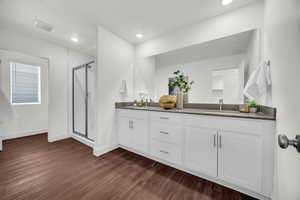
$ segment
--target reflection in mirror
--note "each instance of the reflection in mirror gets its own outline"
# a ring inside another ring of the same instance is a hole
[[[160,96],[168,94],[174,94],[174,89],[168,86],[170,81],[174,76],[175,71],[179,70],[185,74],[187,80],[194,80],[194,84],[188,94],[188,99],[189,103],[218,103],[221,98],[225,104],[239,104],[245,102],[243,91],[244,87],[249,75],[258,64],[260,60],[259,30],[252,30],[250,31],[241,33],[227,37],[199,44],[187,47],[162,54],[156,56],[155,77],[154,83],[155,89],[155,100],[159,99]]]
[[[238,104],[243,103],[243,97],[242,93],[244,84],[244,78],[243,71],[244,73],[243,65],[240,66],[240,67],[228,69],[217,70],[213,70],[211,75],[212,85],[212,95],[217,99],[222,99],[233,104]]]

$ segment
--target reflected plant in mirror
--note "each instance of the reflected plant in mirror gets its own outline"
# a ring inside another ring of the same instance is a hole
[[[170,78],[169,81],[169,93],[173,95],[176,94],[177,98],[177,108],[182,109],[184,103],[188,103],[188,93],[191,89],[193,84],[194,84],[194,81],[188,81],[188,76],[186,76],[179,70],[176,71],[172,73],[176,76],[174,78]],[[170,91],[171,90],[173,91]]]
[[[194,85],[194,81],[190,81],[189,83],[188,78],[188,76],[185,76],[184,73],[180,72],[180,70],[178,70],[173,73],[175,75],[176,75],[173,79],[172,77],[172,81],[170,81],[169,86],[175,87],[175,88],[177,87],[178,88],[180,92],[186,93],[191,90],[191,87],[193,83]]]

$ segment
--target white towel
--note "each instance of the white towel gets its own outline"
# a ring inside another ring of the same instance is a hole
[[[3,92],[0,89],[0,124],[8,121],[13,119],[13,110],[11,105],[9,101],[5,96]]]
[[[251,75],[244,89],[243,94],[251,100],[257,100],[257,99],[265,94],[266,94],[268,86],[270,86],[272,82],[271,81],[271,76],[270,67],[266,62],[262,62],[258,67]]]

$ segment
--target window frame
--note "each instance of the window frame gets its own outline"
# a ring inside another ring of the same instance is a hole
[[[11,105],[15,106],[22,105],[38,105],[42,104],[41,83],[41,75],[42,71],[41,66],[40,66],[36,64],[26,62],[15,60],[9,60],[9,64],[10,82],[10,101]],[[20,64],[29,65],[33,67],[37,67],[38,69],[38,100],[37,102],[33,102],[15,103],[13,101],[13,77],[12,79],[13,73],[12,64]]]

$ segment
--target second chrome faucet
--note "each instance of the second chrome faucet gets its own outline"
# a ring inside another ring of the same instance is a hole
[[[223,110],[223,106],[224,102],[223,99],[219,99],[219,110],[222,111]]]

